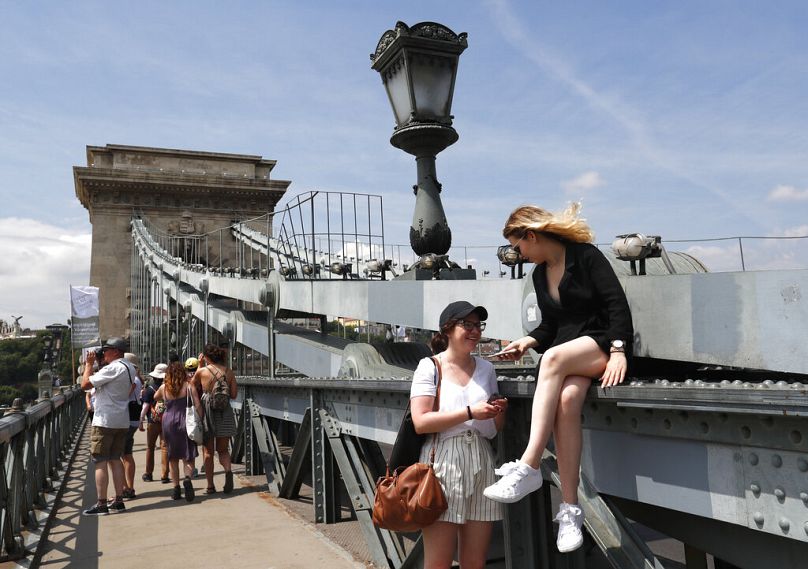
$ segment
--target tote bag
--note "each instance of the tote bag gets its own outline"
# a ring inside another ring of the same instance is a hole
[[[193,387],[189,385],[186,389],[186,415],[185,419],[186,430],[188,438],[198,444],[203,444],[203,431],[202,420],[197,412],[193,402],[193,398],[190,391]]]

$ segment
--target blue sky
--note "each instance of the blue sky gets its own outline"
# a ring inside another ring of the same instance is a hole
[[[37,326],[68,317],[67,285],[88,282],[90,226],[87,213],[75,198],[71,167],[85,164],[85,146],[111,143],[255,154],[278,160],[274,177],[293,180],[290,193],[319,189],[383,194],[387,242],[406,243],[413,204],[414,162],[388,143],[394,121],[378,75],[370,69],[369,55],[382,33],[400,19],[410,24],[430,19],[469,34],[469,47],[461,57],[453,108],[460,141],[437,157],[442,196],[456,245],[496,245],[507,212],[525,202],[560,210],[570,199],[580,199],[599,242],[610,242],[615,234],[636,231],[662,235],[667,240],[748,235],[808,235],[808,44],[805,40],[808,6],[805,2],[540,2],[536,1],[154,2],[29,2],[0,0],[0,243],[6,261],[0,272],[0,319],[24,313],[22,324]],[[754,268],[808,267],[808,239],[787,243],[749,242],[748,260]],[[704,243],[670,247],[690,250],[718,270],[738,268],[732,244]]]

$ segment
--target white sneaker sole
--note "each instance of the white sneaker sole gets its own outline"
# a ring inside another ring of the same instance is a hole
[[[581,547],[584,542],[582,533],[580,539],[573,543],[562,548],[561,546],[557,544],[558,549],[560,553],[566,553],[574,551]]]

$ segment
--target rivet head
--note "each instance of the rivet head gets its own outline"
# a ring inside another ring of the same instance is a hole
[[[749,463],[752,465],[757,465],[759,462],[759,458],[757,454],[752,452],[749,456]]]
[[[782,466],[782,456],[776,454],[772,456],[771,461],[772,466],[778,468]]]
[[[781,529],[784,533],[788,533],[790,527],[790,523],[788,519],[784,518],[780,518],[778,524]]]
[[[808,534],[808,522],[805,522],[804,525],[804,530],[807,536]]]
[[[808,504],[808,492],[800,492],[800,498],[807,506]]]
[[[799,458],[797,462],[799,470],[803,472],[804,472],[808,471],[808,461],[804,458]]]
[[[782,488],[778,487],[779,488],[775,488],[774,493],[778,501],[783,502],[785,499],[785,492]]]
[[[758,526],[762,527],[764,523],[764,517],[762,513],[760,512],[755,512],[753,516],[753,519]]]
[[[750,484],[750,489],[752,492],[756,497],[760,495],[761,491],[761,489],[759,485],[755,483]]]

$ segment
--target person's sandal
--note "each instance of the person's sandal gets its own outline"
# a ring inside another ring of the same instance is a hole
[[[226,495],[232,492],[234,485],[233,479],[233,475],[232,471],[225,471],[225,481],[223,491]]]
[[[191,479],[189,477],[185,477],[183,484],[184,489],[185,493],[185,498],[187,502],[191,502],[195,499],[195,494]]]
[[[212,487],[207,487],[205,493],[209,495],[217,493],[217,491],[215,487],[211,486]]]
[[[173,488],[173,492],[171,496],[172,500],[178,500],[182,498],[182,494],[181,489],[179,485],[178,485]]]
[[[145,472],[142,476],[142,480],[145,482],[152,482],[153,480],[152,474],[146,473]]]

